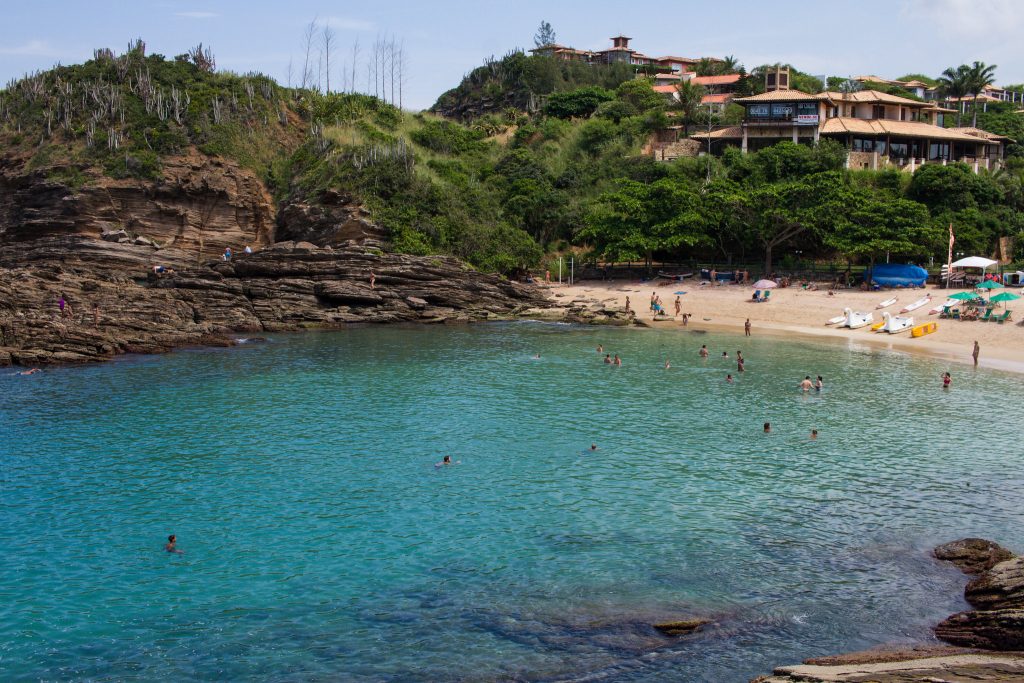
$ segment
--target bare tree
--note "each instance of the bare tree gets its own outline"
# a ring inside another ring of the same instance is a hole
[[[401,110],[403,106],[403,96],[404,86],[406,82],[406,53],[403,40],[399,45],[398,56],[398,106]]]
[[[318,29],[317,19],[314,18],[307,26],[304,32],[305,50],[305,55],[301,83],[301,88],[306,89],[311,86],[312,76],[312,71],[310,63],[310,58],[315,37],[317,33]]]
[[[333,29],[326,23],[322,30],[321,39],[324,58],[324,63],[325,91],[331,93],[330,78],[331,68],[330,64],[332,51],[334,50],[336,42],[336,35]]]
[[[203,44],[199,42],[199,45],[191,49],[187,53],[190,61],[200,70],[209,73],[213,73],[216,68],[216,64],[212,49],[208,47],[204,48]]]
[[[291,56],[288,63],[286,74],[287,82],[287,86],[290,90],[292,88],[293,70],[293,62]]]
[[[395,89],[396,83],[397,57],[396,44],[393,36],[389,43],[390,92],[392,106],[396,101],[396,96]]]
[[[351,74],[351,90],[354,94],[356,90],[356,73],[360,50],[360,44],[357,36],[353,45],[352,53]]]

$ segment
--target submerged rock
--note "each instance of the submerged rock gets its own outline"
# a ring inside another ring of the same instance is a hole
[[[937,559],[951,563],[965,573],[971,575],[979,574],[1006,560],[1013,558],[1015,554],[995,542],[979,538],[965,538],[938,546],[933,550],[933,554]]]
[[[705,625],[711,623],[709,619],[696,618],[694,619],[656,623],[652,626],[660,632],[669,636],[677,636],[688,635],[695,632]]]

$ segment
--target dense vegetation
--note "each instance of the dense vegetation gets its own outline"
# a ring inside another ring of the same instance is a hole
[[[704,123],[700,110],[686,111],[684,102],[672,107],[626,67],[598,68],[515,53],[478,71],[441,99],[488,97],[508,105],[459,123],[430,114],[410,114],[371,96],[283,88],[265,76],[215,72],[210,54],[199,49],[172,59],[148,54],[140,42],[122,56],[101,50],[87,63],[29,76],[0,91],[0,144],[30,167],[72,186],[96,181],[97,176],[157,178],[167,157],[192,151],[231,158],[259,174],[280,202],[290,197],[316,202],[330,188],[365,201],[376,221],[389,230],[392,249],[412,253],[452,253],[482,269],[513,273],[568,250],[608,260],[695,259],[717,262],[762,260],[767,271],[786,253],[867,263],[885,255],[922,261],[933,255],[943,261],[949,223],[957,229],[957,251],[989,254],[1002,236],[1019,236],[1024,226],[1024,163],[1015,158],[1003,171],[974,175],[965,165],[927,166],[914,173],[847,171],[844,149],[827,141],[814,148],[786,143],[746,156],[733,149],[720,158],[700,157],[660,163],[642,152],[655,134],[675,122]],[[1003,105],[978,113],[979,125],[1023,139],[1022,118]],[[727,61],[704,64],[709,72],[731,68]],[[536,99],[531,113],[523,113],[523,96]]]

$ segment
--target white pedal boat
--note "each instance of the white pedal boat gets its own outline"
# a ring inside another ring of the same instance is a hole
[[[887,311],[883,313],[884,324],[880,331],[891,334],[895,334],[909,330],[914,324],[914,319],[910,317],[891,316]]]
[[[855,312],[848,308],[844,308],[845,320],[842,325],[851,329],[855,329],[872,324],[874,321],[873,313],[867,313]]]

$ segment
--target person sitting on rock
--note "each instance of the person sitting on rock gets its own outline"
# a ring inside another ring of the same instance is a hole
[[[232,257],[232,252],[230,248],[231,247],[227,247],[224,252],[223,257],[223,261],[228,262],[226,261],[231,261]]]

